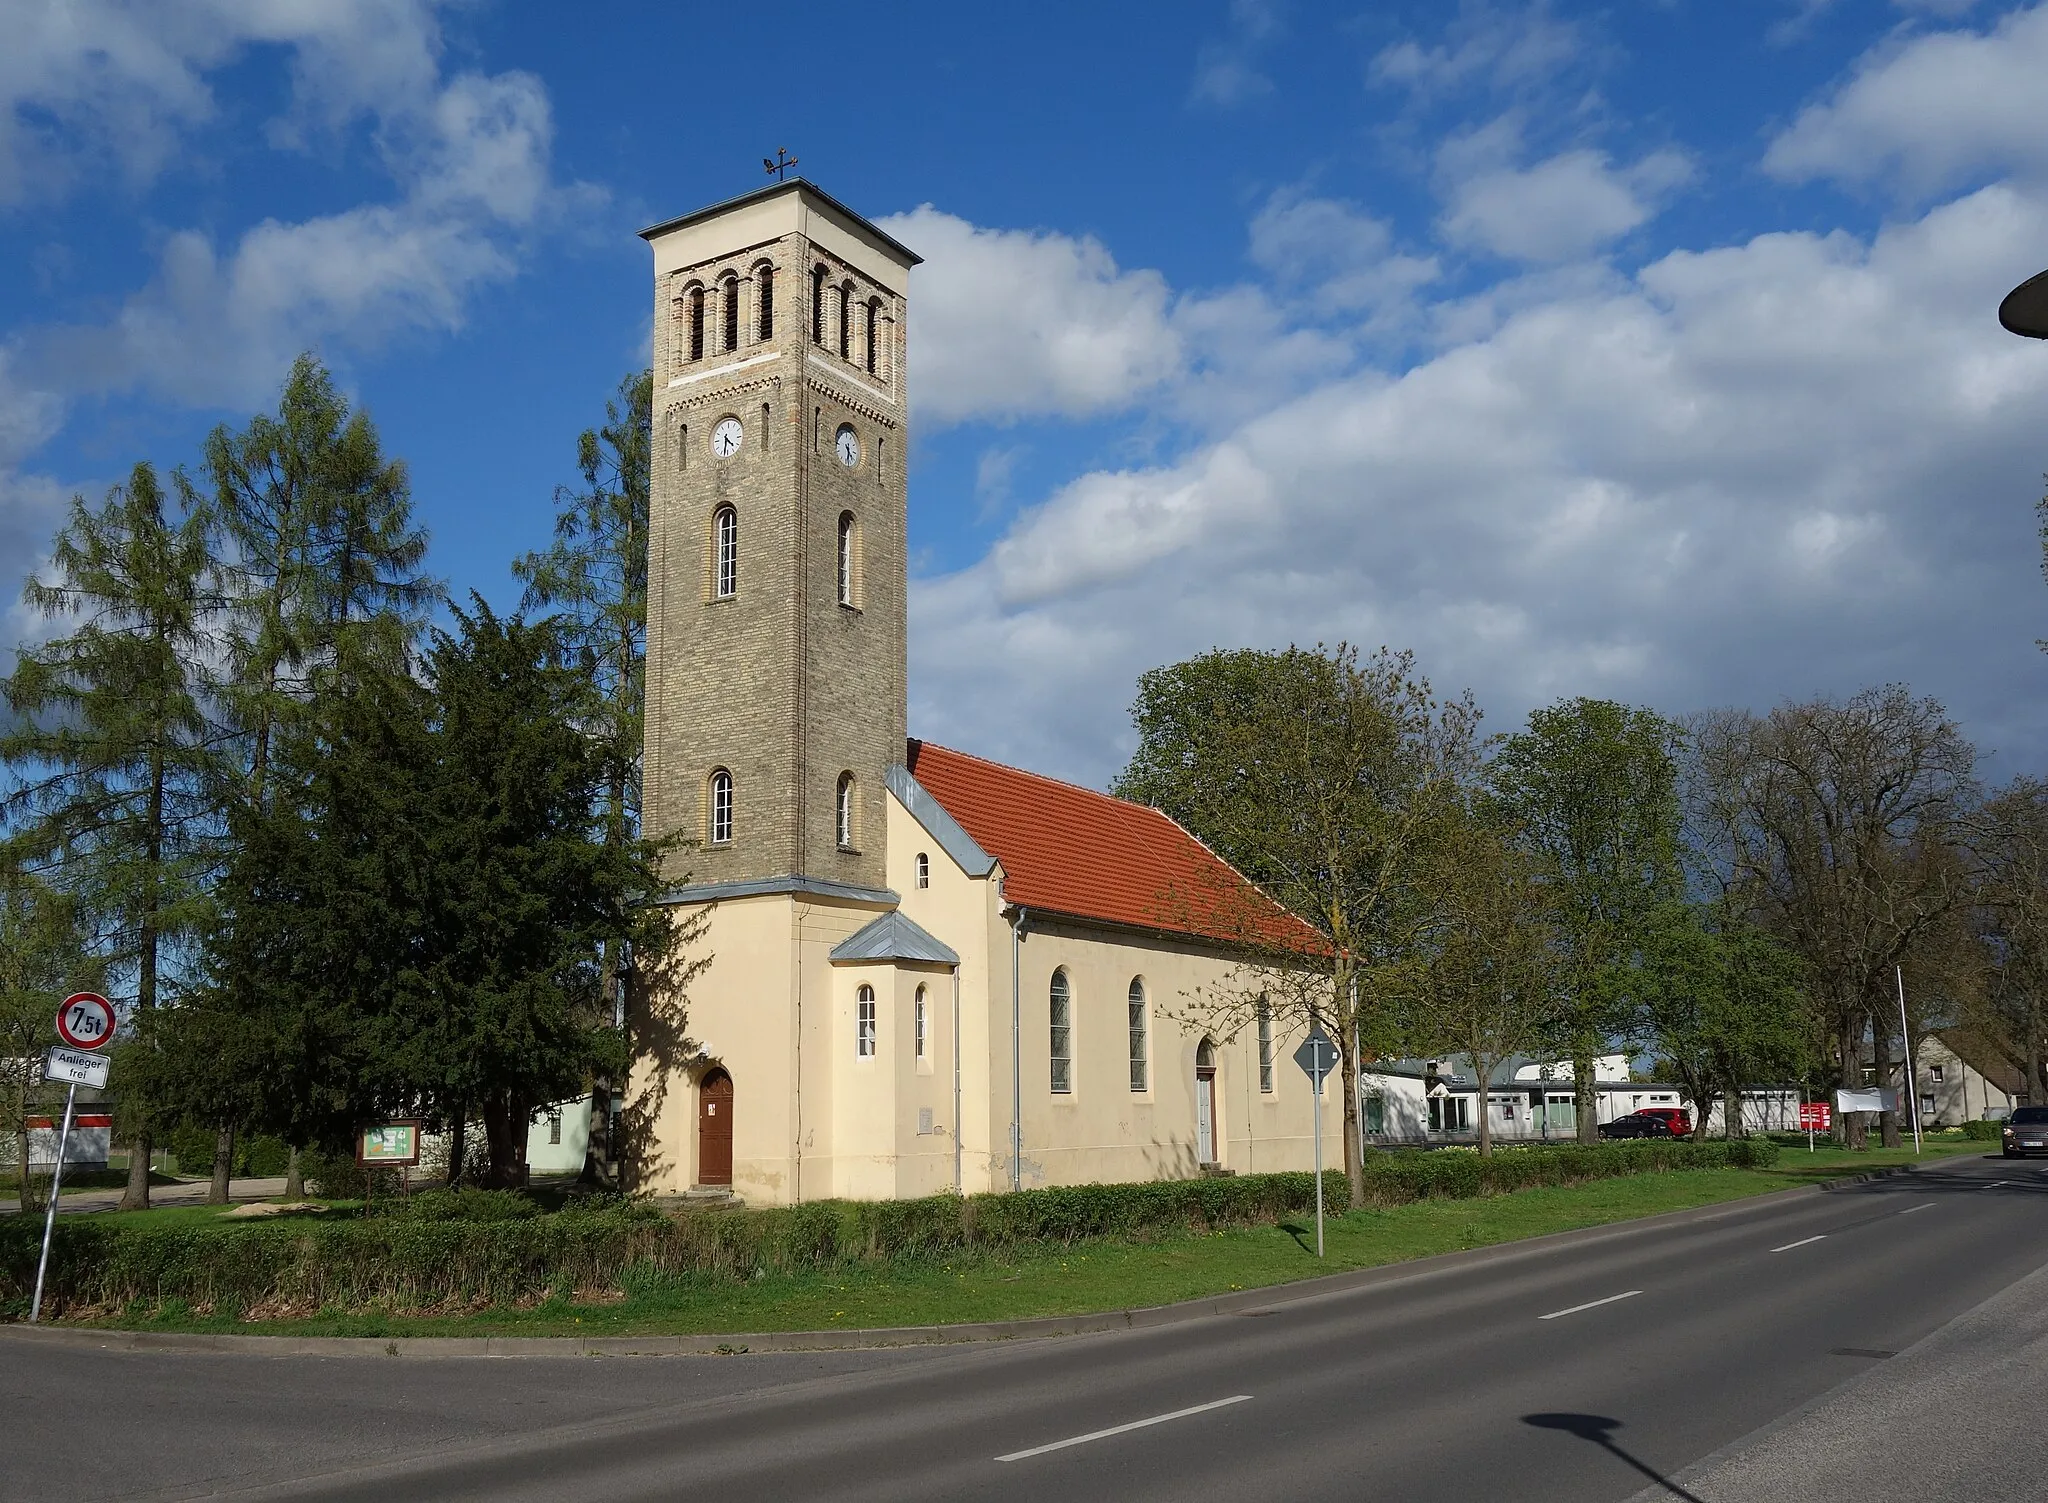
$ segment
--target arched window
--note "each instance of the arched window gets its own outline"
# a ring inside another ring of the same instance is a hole
[[[1130,1089],[1134,1092],[1144,1092],[1148,1085],[1147,1016],[1145,991],[1142,979],[1133,977],[1128,990],[1128,1009]]]
[[[850,307],[854,290],[850,281],[841,285],[837,301],[837,350],[842,359],[851,359],[851,331],[852,321]]]
[[[710,780],[709,807],[709,837],[712,844],[724,844],[732,841],[734,815],[733,778],[728,770],[721,768],[714,770]]]
[[[837,576],[838,599],[841,606],[856,606],[858,528],[854,514],[849,511],[841,514],[838,531]]]
[[[875,992],[872,986],[864,984],[857,989],[857,1056],[862,1058],[873,1057],[876,1053],[877,1031],[877,1016]]]
[[[856,782],[853,774],[849,771],[841,773],[837,786],[836,808],[837,842],[842,849],[852,850],[855,846],[856,828]]]
[[[736,276],[728,275],[720,283],[722,320],[722,351],[731,352],[738,349],[740,338],[740,309],[739,284]]]
[[[1257,1001],[1257,1032],[1259,1087],[1262,1093],[1272,1093],[1274,1089],[1273,1042],[1272,1013],[1268,1000],[1262,995]]]
[[[864,349],[866,371],[872,375],[878,368],[878,349],[880,341],[881,327],[880,311],[882,306],[879,298],[870,299],[866,306],[865,319],[866,325]]]
[[[688,358],[692,361],[701,360],[704,354],[705,327],[704,288],[692,287],[688,294],[689,315]]]
[[[930,885],[930,861],[927,853],[918,852],[914,860],[914,877],[916,889],[928,889]]]
[[[735,508],[729,505],[718,508],[714,518],[714,591],[716,598],[730,598],[736,595],[737,581],[737,516]]]
[[[774,330],[774,267],[764,263],[755,269],[758,296],[757,325],[757,339],[762,342],[772,340]]]
[[[823,265],[817,265],[812,270],[812,297],[811,302],[812,334],[813,342],[822,346],[825,341],[824,293],[827,271]]]
[[[915,989],[913,1014],[914,1032],[914,1057],[921,1060],[927,1056],[927,989],[921,984]]]
[[[1049,1030],[1050,1088],[1055,1094],[1071,1092],[1072,1049],[1071,994],[1067,975],[1063,968],[1053,972],[1050,988]]]

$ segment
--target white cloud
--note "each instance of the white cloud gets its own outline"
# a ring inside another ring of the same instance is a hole
[[[1690,177],[1690,164],[1682,154],[1668,150],[1651,153],[1630,166],[1617,168],[1604,152],[1577,148],[1525,168],[1498,166],[1472,172],[1451,184],[1439,230],[1453,243],[1477,247],[1511,259],[1551,263],[1583,256],[1645,223],[1670,193]]]
[[[1928,194],[2000,173],[2041,174],[2048,159],[2048,5],[2008,13],[1987,31],[1956,30],[1922,35],[1874,49],[1859,62],[1852,77],[1825,100],[1808,107],[1767,148],[1763,167],[1777,178],[1797,182],[1827,177],[1854,183],[1893,181],[1910,194]]]
[[[1373,58],[1368,73],[1373,81],[1404,86],[1422,93],[1438,93],[1478,83],[1498,89],[1514,89],[1544,83],[1584,56],[1588,43],[1578,27],[1553,16],[1547,4],[1537,3],[1513,11],[1484,6],[1468,6],[1445,30],[1444,40],[1430,47],[1410,39],[1386,47]]]
[[[1862,241],[1848,235],[1778,234],[1557,288],[1408,371],[1340,374],[1258,412],[1174,463],[1082,475],[1024,514],[982,562],[913,588],[913,726],[918,732],[1091,781],[1107,778],[1128,742],[1124,709],[1140,671],[1214,646],[1344,639],[1415,646],[1441,689],[1473,686],[1501,726],[1559,694],[1607,694],[1676,711],[1904,679],[1947,700],[1985,742],[2034,761],[2048,727],[2048,667],[2032,646],[2041,615],[2031,513],[2048,370],[2038,347],[2002,335],[1989,311],[2048,239],[2048,205],[1995,187]]]
[[[984,229],[928,206],[881,221],[882,227],[925,257],[910,311],[913,356],[909,371],[913,400],[921,423],[943,425],[971,418],[1003,420],[1050,415],[1076,417],[1121,410],[1171,379],[1182,368],[1182,341],[1172,324],[1167,284],[1155,270],[1122,271],[1099,241],[1047,232]]]
[[[258,399],[297,350],[329,341],[370,348],[402,330],[455,328],[477,288],[516,273],[521,239],[594,190],[558,185],[550,174],[552,122],[546,89],[528,73],[441,75],[433,5],[425,0],[383,0],[355,7],[297,3],[292,0],[214,0],[191,7],[79,6],[69,29],[46,34],[41,55],[90,74],[89,57],[105,50],[138,60],[119,74],[143,96],[178,102],[183,113],[157,109],[162,136],[210,109],[204,73],[254,42],[288,45],[293,86],[291,105],[270,127],[272,142],[290,150],[366,116],[378,156],[399,189],[397,197],[295,222],[261,221],[224,249],[199,230],[175,231],[164,243],[156,276],[102,326],[33,328],[18,337],[27,362],[47,386],[70,393],[144,387],[174,402],[239,405]],[[48,108],[61,91],[44,84],[42,96],[16,89],[16,98]],[[163,153],[152,144],[128,160],[140,171]],[[92,147],[91,131],[68,132],[77,151]]]
[[[1396,320],[1405,314],[1415,292],[1437,278],[1441,270],[1435,258],[1396,252],[1388,224],[1348,204],[1289,190],[1274,193],[1250,224],[1251,259],[1284,286],[1308,286],[1326,307],[1348,312],[1370,310]]]

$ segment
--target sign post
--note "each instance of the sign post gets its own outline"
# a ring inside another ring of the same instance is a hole
[[[1799,1126],[1808,1132],[1810,1153],[1814,1151],[1814,1136],[1817,1131],[1831,1130],[1831,1108],[1825,1103],[1802,1103],[1799,1110]]]
[[[1317,1232],[1317,1257],[1324,1257],[1324,1210],[1322,1148],[1320,1105],[1323,1079],[1335,1068],[1338,1057],[1337,1047],[1317,1024],[1293,1056],[1297,1064],[1310,1078],[1313,1090],[1315,1177]]]
[[[111,1040],[114,1030],[114,1012],[106,997],[84,991],[64,999],[56,1019],[57,1033],[71,1048],[52,1047],[46,1056],[43,1077],[46,1081],[65,1080],[68,1084],[66,1105],[54,1163],[29,1323],[37,1324],[71,1127],[74,1119],[76,1091],[80,1083],[104,1088],[110,1061],[85,1051],[97,1050]]]

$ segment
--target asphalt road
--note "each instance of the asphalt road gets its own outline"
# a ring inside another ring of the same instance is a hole
[[[0,1448],[0,1499],[237,1496],[349,1499],[784,1498],[1244,1499],[1258,1498],[1602,1500],[1685,1495],[1663,1479],[1859,1377],[2048,1262],[2048,1165],[1970,1159],[1830,1194],[1790,1197],[1478,1261],[1440,1263],[1376,1286],[1149,1330],[984,1347],[716,1358],[409,1360],[119,1353],[0,1340],[0,1400],[24,1443]],[[2030,1432],[2012,1438],[2040,1466],[2048,1441]],[[56,1415],[90,1414],[68,1445]]]

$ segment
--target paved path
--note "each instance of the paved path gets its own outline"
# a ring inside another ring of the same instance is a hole
[[[17,1417],[48,1413],[39,1396],[66,1391],[118,1395],[119,1426],[41,1474],[56,1437],[34,1418],[21,1425],[24,1444],[0,1449],[0,1497],[248,1496],[353,1499],[768,1498],[1369,1499],[1618,1503],[1654,1482],[1648,1497],[1687,1498],[1669,1478],[1864,1375],[2034,1272],[2048,1254],[2048,1168],[1972,1158],[1837,1192],[1745,1203],[1485,1259],[1441,1261],[1376,1287],[1289,1301],[1284,1290],[1255,1310],[1145,1331],[968,1348],[668,1359],[331,1359],[106,1351],[0,1337],[0,1401]],[[1884,1496],[1948,1497],[1946,1452],[1921,1446],[1892,1461]],[[2037,1426],[2007,1435],[2000,1457],[2023,1479],[2048,1468],[2048,1439]],[[1866,1496],[1772,1486],[1763,1496]]]
[[[108,1211],[117,1208],[123,1193],[122,1189],[94,1189],[62,1193],[59,1215]],[[199,1180],[151,1187],[151,1206],[206,1204],[211,1181]],[[273,1178],[242,1178],[231,1181],[231,1200],[241,1202],[268,1199],[283,1194],[286,1181],[282,1176]],[[17,1198],[0,1200],[0,1214],[19,1214],[20,1208]]]

